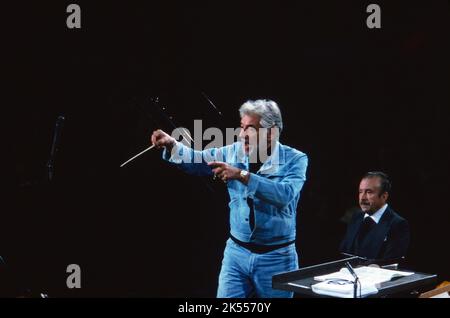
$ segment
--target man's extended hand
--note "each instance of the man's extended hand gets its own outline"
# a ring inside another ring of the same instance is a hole
[[[157,130],[155,131],[154,131],[151,137],[151,143],[157,147],[158,148],[166,147],[168,151],[171,151],[172,147],[175,145],[176,141],[175,139],[163,131],[161,130]]]
[[[241,169],[232,166],[228,164],[227,163],[214,161],[207,164],[212,168],[214,175],[214,176],[219,178],[226,183],[228,180],[232,180],[234,179],[238,180],[243,181],[240,174],[241,170]]]

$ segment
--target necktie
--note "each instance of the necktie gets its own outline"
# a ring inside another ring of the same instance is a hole
[[[255,220],[254,205],[254,201],[252,198],[248,197],[247,198],[247,204],[248,204],[250,209],[249,218],[249,224],[252,232],[255,226]],[[249,172],[254,173],[255,173],[258,171],[262,164],[258,162],[259,163],[249,163]]]
[[[360,228],[357,239],[357,253],[355,254],[362,256],[361,253],[362,252],[360,248],[362,245],[368,233],[376,224],[376,222],[370,217],[366,217],[363,221]]]

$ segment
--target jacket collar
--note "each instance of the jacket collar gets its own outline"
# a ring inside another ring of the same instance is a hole
[[[277,141],[271,154],[268,158],[263,164],[258,172],[260,174],[272,174],[276,173],[279,169],[281,165],[285,163],[285,152],[282,144],[278,141]]]

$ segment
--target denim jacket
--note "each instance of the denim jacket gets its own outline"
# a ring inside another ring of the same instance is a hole
[[[229,180],[227,184],[230,200],[229,204],[230,212],[230,233],[240,241],[264,245],[282,244],[296,239],[296,212],[301,190],[306,179],[306,172],[308,161],[306,154],[277,142],[271,155],[264,163],[256,174],[251,172],[247,186],[238,180]],[[165,149],[162,158],[174,164],[189,174],[205,176],[212,175],[212,170],[206,163],[214,160],[225,162],[240,169],[249,171],[248,157],[243,152],[243,146],[240,141],[221,148],[214,148],[198,151],[177,142],[170,155]],[[255,221],[255,226],[252,232],[249,223],[249,215],[250,209],[247,202],[247,197],[252,198],[254,203]]]

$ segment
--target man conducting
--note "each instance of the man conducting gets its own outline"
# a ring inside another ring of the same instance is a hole
[[[283,126],[281,113],[277,104],[270,100],[246,101],[240,108],[241,125],[239,141],[223,147],[197,151],[183,144],[160,129],[152,133],[151,142],[158,148],[164,147],[163,158],[175,164],[188,173],[196,175],[210,175],[225,182],[229,193],[230,223],[230,237],[226,243],[219,279],[217,297],[258,297],[262,298],[277,297],[292,297],[294,293],[272,289],[272,276],[279,273],[298,269],[298,258],[295,245],[296,233],[296,212],[301,190],[306,179],[307,157],[304,153],[280,143],[278,139]]]

